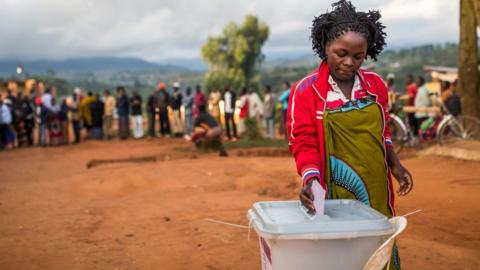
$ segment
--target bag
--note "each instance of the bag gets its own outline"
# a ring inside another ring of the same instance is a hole
[[[455,93],[449,97],[445,102],[445,106],[448,112],[454,116],[459,116],[457,115],[461,114],[461,99],[459,95]]]

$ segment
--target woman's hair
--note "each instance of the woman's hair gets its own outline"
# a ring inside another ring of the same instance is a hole
[[[316,17],[313,21],[311,36],[312,42],[312,47],[316,54],[322,59],[326,57],[326,43],[330,41],[334,40],[346,32],[351,31],[362,34],[366,38],[368,45],[366,57],[370,56],[375,61],[386,44],[386,33],[382,30],[386,27],[379,21],[381,17],[380,12],[373,10],[366,12],[357,12],[355,8],[350,1],[342,0],[332,4],[333,10]]]

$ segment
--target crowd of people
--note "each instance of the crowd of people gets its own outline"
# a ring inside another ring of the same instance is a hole
[[[169,91],[167,84],[160,82],[154,92],[150,93],[145,102],[139,92],[134,90],[129,97],[125,87],[117,86],[115,97],[108,89],[102,93],[84,92],[77,87],[71,96],[57,97],[55,87],[37,83],[26,96],[19,92],[15,95],[9,90],[6,96],[0,99],[0,149],[9,149],[30,146],[48,146],[78,143],[83,140],[110,140],[116,137],[122,140],[129,138],[140,139],[146,137],[183,137],[197,144],[206,140],[238,140],[246,130],[245,121],[250,118],[265,127],[264,138],[275,138],[279,134],[285,134],[285,123],[290,87],[289,82],[284,82],[279,97],[275,96],[270,85],[265,85],[262,99],[253,87],[244,87],[238,92],[228,86],[222,91],[214,87],[207,96],[202,90],[201,85],[196,85],[194,93],[190,87],[182,90],[178,82],[173,83]],[[277,105],[282,108],[278,133],[275,127],[276,111]],[[144,114],[146,118],[146,131],[144,127]],[[221,155],[226,154],[221,147]]]

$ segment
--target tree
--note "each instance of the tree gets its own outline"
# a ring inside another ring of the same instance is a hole
[[[475,13],[476,15],[477,26],[480,26],[480,0],[474,0]]]
[[[480,74],[478,68],[479,63],[478,58],[477,31],[477,26],[480,22],[480,21],[477,21],[478,14],[479,0],[460,0],[460,38],[459,61],[459,70],[458,91],[463,96],[462,103],[462,110],[464,114],[480,117]]]
[[[205,88],[208,89],[215,87],[222,88],[228,85],[237,88],[251,83],[256,71],[257,65],[263,61],[264,57],[261,51],[262,46],[268,38],[269,30],[268,26],[264,23],[259,21],[258,18],[249,14],[241,25],[231,22],[223,29],[223,33],[216,37],[209,37],[207,43],[201,48],[202,58],[209,64],[209,69],[205,77]]]

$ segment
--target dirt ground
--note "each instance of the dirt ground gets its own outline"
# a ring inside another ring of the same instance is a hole
[[[184,141],[171,139],[137,141],[89,142],[74,146],[24,149],[0,153],[0,269],[236,269],[260,269],[258,243],[255,237],[247,241],[247,230],[208,222],[206,218],[247,225],[246,212],[255,201],[296,199],[299,183],[292,157],[269,157],[265,151],[259,156],[252,152],[233,151],[229,158],[221,158],[214,154],[195,154]],[[401,236],[399,243],[403,268],[408,270],[427,269],[443,270],[480,269],[480,163],[428,156],[417,157],[404,154],[403,162],[413,174],[415,182],[414,191],[407,197],[397,199],[397,213],[404,214],[420,208],[423,212],[410,217],[407,229]],[[141,163],[104,163],[92,160],[125,159],[140,158]],[[87,164],[96,164],[87,169]]]

